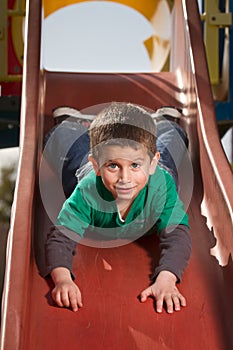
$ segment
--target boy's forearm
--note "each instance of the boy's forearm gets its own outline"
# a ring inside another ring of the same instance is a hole
[[[191,239],[189,229],[186,225],[179,225],[170,232],[171,227],[169,228],[169,232],[165,230],[160,233],[160,239],[161,255],[159,265],[156,269],[153,277],[156,278],[161,271],[169,271],[174,274],[177,278],[178,283],[181,279],[184,271],[189,261],[191,253]]]
[[[74,276],[72,270],[73,258],[76,252],[77,243],[70,239],[60,232],[56,226],[52,226],[48,234],[47,241],[45,246],[46,264],[46,275],[47,275],[56,268],[65,268],[69,271],[74,279]]]

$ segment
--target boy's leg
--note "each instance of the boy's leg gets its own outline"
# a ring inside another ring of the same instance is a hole
[[[75,175],[77,169],[88,161],[89,147],[90,142],[87,128],[77,122],[69,121],[68,119],[54,127],[46,137],[46,141],[43,154],[61,181],[63,186],[64,192],[67,198],[72,193],[77,183],[77,179]]]
[[[176,183],[178,189],[178,168],[181,163],[188,146],[188,140],[185,131],[176,123],[168,120],[165,120],[157,122],[157,149],[160,153],[160,163],[167,168],[173,177]]]

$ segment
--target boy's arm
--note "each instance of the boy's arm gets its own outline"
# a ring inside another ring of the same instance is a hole
[[[176,283],[180,281],[185,268],[187,266],[191,253],[191,240],[188,227],[184,225],[179,225],[173,229],[170,227],[166,230],[162,231],[160,235],[160,239],[161,255],[159,265],[156,269],[154,274],[155,282],[141,293],[141,301],[144,302],[151,296],[155,298],[156,302],[156,311],[161,313],[164,302],[166,304],[168,313],[172,313],[174,310],[179,311],[181,306],[186,306],[186,300],[176,287]]]
[[[47,270],[47,274],[50,274],[55,286],[52,292],[52,296],[57,305],[61,307],[71,307],[72,311],[76,311],[82,306],[82,298],[81,293],[77,285],[73,282],[74,276],[72,270],[73,256],[75,255],[77,243],[69,238],[59,231],[57,227],[53,226],[50,230],[47,240],[45,248],[46,254]]]
[[[59,230],[56,226],[52,226],[48,234],[47,239],[45,246],[46,264],[46,271],[44,276],[50,274],[53,269],[59,267],[63,267],[69,270],[73,280],[75,277],[72,271],[73,258],[76,253],[77,242],[76,242],[69,238],[61,232]]]
[[[52,296],[57,305],[61,307],[71,307],[71,308],[74,312],[78,311],[79,308],[83,306],[82,301],[82,296],[80,290],[76,284],[73,281],[71,277],[70,272],[67,268],[61,267],[57,267],[51,271],[51,276],[53,280],[55,286],[52,292]]]
[[[175,226],[171,226],[165,229],[159,234],[160,244],[161,253],[158,267],[155,270],[153,278],[156,278],[160,272],[165,270],[173,273],[177,278],[177,282],[180,282],[184,271],[189,261],[191,253],[192,244],[191,242],[190,231],[188,227],[184,225],[179,225]]]
[[[176,286],[177,279],[175,275],[169,271],[163,270],[158,274],[156,279],[154,283],[150,286],[141,292],[141,302],[145,302],[149,296],[155,298],[156,304],[156,311],[161,314],[163,307],[163,305],[166,304],[166,308],[168,313],[173,313],[174,310],[179,311],[181,306],[186,306],[186,301],[183,295],[181,294]]]

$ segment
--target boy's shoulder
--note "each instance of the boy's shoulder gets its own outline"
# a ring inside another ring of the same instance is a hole
[[[165,195],[171,197],[177,196],[177,192],[176,185],[175,181],[172,175],[164,168],[158,165],[157,165],[155,173],[151,175],[150,176],[148,183],[148,193],[149,197],[157,198],[159,196],[163,196]]]
[[[85,193],[85,197],[95,198],[95,199],[99,197],[99,195],[103,198],[110,201],[113,199],[112,195],[105,187],[100,176],[97,176],[94,170],[93,169],[84,176],[77,185],[75,191],[78,192]]]
[[[156,171],[150,177],[150,184],[153,185],[160,186],[163,184],[174,183],[175,186],[175,182],[173,177],[167,168],[162,165],[158,164],[156,168]]]
[[[81,188],[84,187],[89,187],[96,183],[96,179],[97,177],[94,170],[93,169],[89,171],[78,183],[77,187]]]

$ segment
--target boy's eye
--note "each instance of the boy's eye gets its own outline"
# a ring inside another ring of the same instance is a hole
[[[107,167],[111,169],[116,169],[117,168],[117,164],[115,163],[110,163],[106,165],[108,166]]]
[[[131,167],[135,169],[140,168],[140,164],[137,163],[133,163],[132,162]]]

